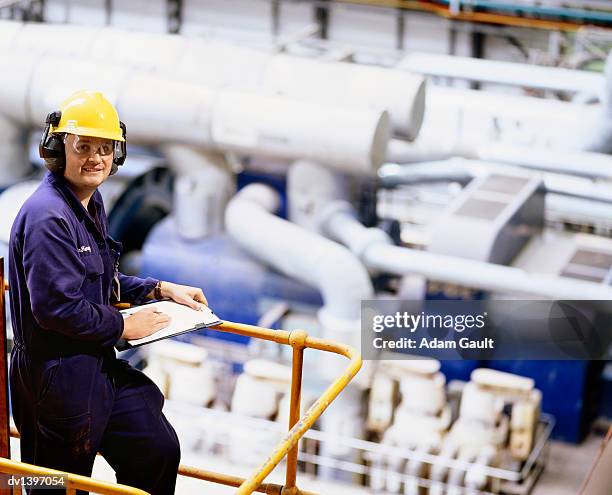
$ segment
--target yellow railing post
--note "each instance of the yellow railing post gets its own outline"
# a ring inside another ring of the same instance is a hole
[[[297,443],[307,430],[311,428],[315,422],[331,403],[348,384],[361,368],[362,360],[358,352],[350,346],[329,340],[310,337],[305,334],[304,347],[342,355],[351,361],[341,376],[336,379],[315,402],[298,422],[291,429],[281,442],[277,446],[268,459],[247,479],[243,482],[236,493],[238,495],[249,495],[255,491],[263,481]],[[249,325],[239,324],[231,322],[224,322],[212,329],[269,340],[291,346],[290,333],[282,330],[272,330]],[[297,489],[291,488],[294,493],[298,493]]]
[[[293,348],[292,365],[292,374],[289,417],[289,431],[298,422],[300,415],[302,381],[303,363],[303,356],[307,334],[303,331],[297,330],[290,333],[290,344]],[[299,446],[297,442],[288,452],[287,457],[286,471],[285,492],[288,495],[296,491],[297,461]]]
[[[0,256],[0,456],[10,458],[10,442],[9,423],[10,425],[8,390],[8,355],[6,326],[5,297],[5,292],[4,259]],[[0,480],[3,484],[0,487],[0,495],[8,495],[12,490],[3,483],[9,478],[0,474]]]

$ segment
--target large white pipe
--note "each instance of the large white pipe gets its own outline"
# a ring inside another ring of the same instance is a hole
[[[30,166],[28,158],[28,146],[29,138],[27,130],[17,125],[12,121],[0,115],[0,135],[3,141],[0,147],[0,186],[5,186],[24,178],[30,171]]]
[[[193,147],[181,145],[168,145],[163,148],[163,153],[176,175],[174,193],[173,210],[179,235],[189,240],[200,239],[220,233],[224,230],[224,218],[225,208],[229,200],[235,191],[235,184],[234,175],[224,155],[220,153],[208,152]]]
[[[390,70],[374,66],[327,62],[278,54],[272,60],[264,75],[264,87],[274,92],[298,98],[336,102],[348,105],[356,104],[360,102],[370,108],[386,109],[390,112],[391,121],[396,132],[410,140],[414,140],[418,135],[423,119],[425,108],[425,86],[422,78],[406,72]]]
[[[289,220],[294,223],[311,231],[318,232],[318,224],[317,217],[319,212],[331,201],[342,199],[350,201],[349,178],[312,161],[304,160],[298,160],[291,165],[287,174],[287,189]]]
[[[425,84],[422,76],[380,67],[308,59],[281,54],[271,54],[218,42],[172,35],[131,32],[119,29],[40,24],[24,24],[0,20],[0,52],[20,50],[42,54],[56,54],[58,45],[62,47],[61,54],[93,60],[125,64],[135,68],[165,74],[184,81],[201,83],[211,88],[227,88],[270,95],[283,95],[314,103],[350,106],[389,111],[394,131],[408,139],[416,139],[423,119],[425,99]]]
[[[429,85],[427,90],[426,113],[423,125],[416,141],[410,142],[394,139],[390,141],[387,152],[387,162],[408,163],[440,160],[455,156],[472,159],[476,158],[503,162],[534,168],[572,173],[579,170],[582,175],[594,173],[606,167],[603,163],[609,161],[608,157],[579,151],[589,149],[588,139],[604,128],[599,124],[603,105],[580,105],[569,102],[531,97]]]
[[[578,225],[593,226],[598,230],[600,226],[604,231],[608,231],[611,223],[612,215],[612,202],[606,203],[594,201],[588,201],[569,196],[557,194],[547,194],[546,199],[546,204],[547,216],[555,220],[567,221]]]
[[[593,134],[602,110],[602,105],[581,105],[569,102],[525,96],[511,95],[492,92],[434,86],[428,85],[426,107],[427,111],[418,141],[422,141],[421,148],[430,148],[433,152],[440,147],[440,136],[444,136],[443,145],[445,149],[454,147],[468,151],[489,143],[494,144],[514,144],[540,148],[577,150],[586,149],[585,140]]]
[[[449,158],[447,159],[435,160],[416,163],[389,163],[382,166],[378,171],[378,175],[380,186],[384,188],[392,188],[404,185],[417,185],[440,182],[457,182],[466,184],[472,180],[475,176],[488,173],[486,167],[469,167],[464,164],[464,160],[457,158]]]
[[[280,94],[307,101],[388,109],[393,128],[397,134],[413,140],[421,128],[425,105],[423,80],[402,71],[354,64],[328,62],[280,54],[274,55],[215,41],[160,34],[126,32],[120,29],[38,24],[25,24],[5,21],[0,23],[0,50],[13,51],[22,47],[31,53],[55,53],[54,47],[62,45],[65,54],[97,61],[114,61],[154,73],[170,75],[179,80],[198,83],[210,88],[232,88],[265,95]],[[523,133],[519,140],[529,140],[543,148],[554,147],[608,152],[608,119],[601,116],[603,105],[582,105],[548,99],[429,86],[426,105],[428,110],[418,147],[405,151],[412,160],[421,157],[428,160],[440,158],[440,134],[446,134],[444,153],[455,153],[468,157],[473,146],[489,139],[499,124],[502,131]],[[603,78],[576,71],[578,79]],[[496,79],[496,72],[492,71],[491,79]],[[60,45],[47,42],[55,39]],[[518,128],[516,122],[527,124]]]
[[[384,112],[360,108],[318,104],[275,96],[266,96],[229,90],[214,90],[125,67],[108,65],[102,67],[96,62],[85,62],[64,58],[17,53],[0,57],[3,73],[0,83],[0,111],[25,126],[39,126],[44,122],[45,116],[73,91],[84,88],[96,88],[102,91],[115,103],[122,118],[128,125],[130,141],[151,144],[174,143],[267,156],[287,158],[309,158],[354,174],[371,174],[382,164],[389,135],[388,115]]]
[[[402,185],[415,185],[439,182],[457,182],[466,184],[474,178],[494,173],[512,173],[518,165],[504,165],[497,163],[457,158],[411,164],[385,164],[378,170],[378,176],[383,187],[390,188]],[[595,182],[590,178],[570,176],[566,174],[550,172],[541,173],[546,193],[569,197],[583,200],[592,206],[598,203],[605,203],[612,204],[612,185],[606,182]],[[602,168],[596,168],[585,173],[576,168],[576,172],[580,172],[593,178],[600,178],[599,175],[607,176],[609,172]],[[607,158],[610,166],[612,168],[612,158]],[[531,168],[523,164],[522,168]]]
[[[446,119],[450,117],[449,112],[455,111],[468,123],[476,117],[483,117],[498,118],[500,126],[504,124],[503,119],[533,122],[548,122],[554,131],[558,130],[557,126],[574,124],[572,130],[584,125],[584,119],[594,120],[601,110],[602,105],[583,105],[565,101],[489,91],[475,90],[431,85],[427,87],[426,105],[427,111],[447,111]],[[548,129],[539,129],[543,133]]]
[[[518,268],[481,262],[395,246],[386,238],[386,234],[378,229],[367,229],[356,220],[351,204],[338,202],[330,206],[326,215],[322,215],[322,230],[330,237],[348,246],[365,264],[369,268],[402,275],[415,274],[421,275],[429,279],[489,291],[519,294],[561,300],[610,300],[612,296],[612,287],[600,284],[535,273],[530,273]]]
[[[554,67],[547,67],[511,62],[480,59],[460,56],[413,52],[404,56],[397,66],[399,68],[431,76],[456,78],[466,80],[555,91],[577,92],[600,96],[604,86],[604,78],[599,74],[593,72]]]
[[[597,121],[593,123],[590,127],[591,132],[587,134],[582,144],[582,148],[590,151],[605,153],[612,153],[612,50],[608,55],[605,67],[605,85],[603,89],[603,107],[600,115]]]
[[[360,301],[373,297],[373,288],[368,274],[362,263],[345,247],[295,225],[272,214],[279,206],[278,193],[263,184],[253,184],[239,191],[227,206],[225,219],[227,231],[245,250],[260,260],[288,275],[317,288],[321,291],[324,301],[323,313],[333,322],[345,322],[341,326],[353,326],[358,336],[360,316]]]
[[[475,153],[479,159],[519,166],[532,169],[591,178],[596,179],[612,179],[612,157],[601,153],[585,151],[572,151],[565,149],[556,149],[532,146],[507,145],[500,143],[478,146]]]
[[[458,156],[468,158],[474,158],[474,153],[473,149],[453,139],[438,140],[437,146],[430,140],[420,138],[413,142],[396,139],[390,139],[387,149],[386,162],[403,164],[425,162],[443,160]]]
[[[22,205],[27,199],[40,185],[40,181],[36,180],[21,181],[5,190],[0,195],[0,210],[2,214],[0,217],[0,246],[8,246],[9,242],[12,225]],[[8,257],[6,257],[4,262],[8,262]]]

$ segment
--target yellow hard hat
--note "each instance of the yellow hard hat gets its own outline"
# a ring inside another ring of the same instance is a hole
[[[106,99],[102,93],[96,91],[82,90],[73,94],[64,101],[61,107],[61,118],[56,128],[52,126],[49,130],[50,133],[66,133],[108,139],[123,142],[125,141],[117,112],[113,105]]]

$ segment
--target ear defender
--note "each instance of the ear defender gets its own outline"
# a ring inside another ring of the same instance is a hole
[[[63,141],[61,137],[55,134],[48,134],[52,131],[51,127],[57,127],[61,118],[61,111],[54,111],[47,115],[45,128],[39,145],[39,156],[44,159],[53,159],[61,161],[63,166],[65,163],[65,154]]]
[[[119,125],[120,125],[122,136],[125,141],[115,141],[115,147],[113,163],[113,167],[111,171],[111,175],[117,172],[119,166],[123,165],[127,157],[127,148],[126,144],[127,140],[127,134],[126,125],[120,121]]]

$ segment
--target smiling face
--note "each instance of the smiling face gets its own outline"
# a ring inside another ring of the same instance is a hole
[[[67,134],[64,142],[65,146],[66,165],[64,176],[76,192],[91,193],[109,177],[112,168],[114,145],[113,140]]]

